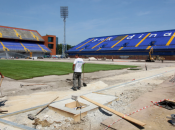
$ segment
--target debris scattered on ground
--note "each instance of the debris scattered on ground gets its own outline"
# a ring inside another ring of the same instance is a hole
[[[28,114],[28,118],[32,120],[34,120],[38,114],[44,110],[46,108],[53,102],[59,98],[60,97],[56,97],[55,99],[45,106],[38,112],[34,115],[30,114]]]
[[[174,84],[175,80],[175,76],[169,80],[169,82],[173,82]]]
[[[34,121],[36,122],[32,123],[32,125],[37,126],[37,125],[41,125],[43,127],[51,127],[49,126],[55,122],[51,123],[46,120],[40,121],[39,117],[38,119],[37,117]]]

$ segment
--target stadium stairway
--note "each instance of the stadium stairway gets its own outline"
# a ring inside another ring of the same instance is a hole
[[[118,44],[125,39],[128,35],[126,35],[126,36],[116,43],[110,48],[113,48]]]
[[[39,41],[39,38],[36,36],[34,34],[31,30],[30,32],[34,38],[38,41]]]
[[[110,37],[108,37],[102,41],[91,48],[92,49],[93,49],[108,39]]]
[[[138,47],[148,36],[152,33],[148,33],[136,46],[134,47]]]
[[[29,48],[28,50],[20,41],[20,43],[24,48],[24,49],[26,52],[30,52]]]
[[[14,29],[13,29],[15,32],[17,37],[19,37],[19,39],[22,39],[21,35]]]
[[[80,46],[75,49],[78,49],[84,46],[85,45],[95,39],[93,38],[89,40],[88,41],[87,40],[81,43]],[[86,41],[87,41],[87,42]],[[84,43],[85,42],[85,43]]]
[[[171,45],[170,44],[173,40],[175,36],[175,31],[174,33],[169,40],[166,45],[167,46]]]
[[[48,52],[44,49],[38,44],[38,45],[42,50],[44,52]]]
[[[33,33],[37,38],[38,36],[39,41],[43,41],[43,40],[40,35],[36,32],[33,32]]]
[[[30,40],[36,40],[30,32],[25,30],[18,30],[20,29],[16,30],[18,29],[15,30],[19,33],[17,34],[20,34],[23,39]]]
[[[0,31],[2,33],[2,37],[7,38],[12,38],[19,39],[19,37],[17,37],[15,32],[11,29],[7,28],[2,28],[1,26]]]
[[[50,51],[45,45],[41,44],[39,44],[42,48],[48,52],[50,52]]]
[[[0,42],[2,46],[4,51],[11,51],[6,47],[5,46],[0,40]]]

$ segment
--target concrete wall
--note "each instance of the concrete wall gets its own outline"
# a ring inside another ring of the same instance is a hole
[[[44,57],[44,53],[43,52],[41,53],[37,52],[33,52],[32,57]]]
[[[23,58],[30,57],[30,53],[26,52],[13,52],[9,51],[11,52],[6,51],[8,52],[0,51],[0,58],[3,58],[8,59],[12,57],[17,58]],[[44,57],[44,53],[42,52],[33,52],[32,55],[32,57]]]
[[[0,51],[0,58],[6,58],[6,53],[4,51]]]
[[[113,56],[113,59],[133,59],[137,60],[135,59],[140,60],[145,60],[149,57],[148,56],[142,55],[138,56],[138,55],[122,56],[123,55],[119,56],[121,55],[117,56],[119,55],[98,55],[100,56],[94,55],[96,56],[88,56],[90,57],[101,58],[106,57],[108,59],[112,59]],[[175,60],[175,56],[161,56],[165,58],[165,60]],[[87,58],[87,56],[82,56],[80,55],[81,58]],[[70,56],[68,57],[75,58],[75,56],[74,56]]]

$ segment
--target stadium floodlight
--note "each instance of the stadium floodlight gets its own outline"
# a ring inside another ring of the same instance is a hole
[[[66,32],[65,28],[66,24],[66,18],[68,18],[68,6],[61,6],[60,9],[61,18],[63,18],[64,24],[64,44],[62,46],[62,56],[65,57],[65,51],[67,51],[66,38]]]

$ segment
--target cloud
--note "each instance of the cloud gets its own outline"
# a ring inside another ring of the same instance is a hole
[[[141,12],[143,11],[140,12],[136,15],[140,16],[147,15],[151,13],[150,11]]]

